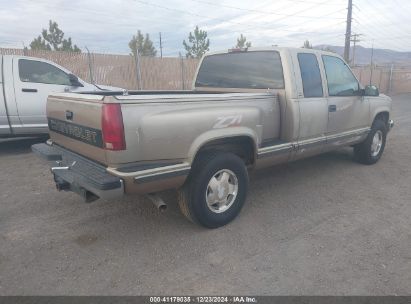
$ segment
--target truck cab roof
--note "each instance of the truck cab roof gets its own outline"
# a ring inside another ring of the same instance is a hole
[[[204,56],[205,57],[212,55],[233,53],[240,52],[266,51],[291,52],[299,52],[319,54],[329,55],[338,57],[342,58],[339,54],[328,51],[316,49],[312,49],[295,47],[286,47],[270,46],[266,46],[264,47],[260,47],[238,48],[233,48],[211,52],[206,53]]]
[[[315,49],[310,49],[295,47],[289,47],[269,46],[260,47],[238,48],[233,48],[225,50],[222,50],[206,53],[203,58],[214,55],[227,54],[233,53],[250,52],[274,51],[281,53],[308,53],[320,55],[325,55],[338,57],[342,59],[342,58],[339,54],[327,51]]]

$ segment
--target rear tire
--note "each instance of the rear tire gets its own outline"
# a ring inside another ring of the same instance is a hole
[[[385,147],[387,132],[387,127],[383,120],[376,119],[373,124],[371,130],[368,135],[364,142],[361,143],[354,146],[354,151],[355,159],[359,162],[363,164],[370,165],[375,164],[381,157],[383,153]]]
[[[239,213],[245,201],[248,189],[248,173],[245,164],[241,158],[234,154],[222,152],[209,152],[199,156],[195,161],[189,176],[185,184],[178,192],[178,201],[181,211],[188,219],[205,227],[210,228],[217,228],[225,225],[234,219]]]

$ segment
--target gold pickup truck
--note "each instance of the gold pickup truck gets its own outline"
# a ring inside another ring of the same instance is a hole
[[[361,163],[372,164],[378,161],[383,153],[387,134],[394,124],[390,117],[391,99],[379,93],[375,86],[362,87],[346,63],[336,54],[317,50],[271,47],[267,48],[237,49],[207,54],[200,63],[191,91],[140,91],[73,93],[63,93],[48,96],[47,111],[50,139],[47,143],[34,145],[31,150],[54,163],[51,168],[58,190],[74,191],[89,201],[99,198],[112,199],[127,194],[145,194],[160,208],[166,207],[157,192],[167,189],[178,189],[179,204],[184,215],[191,220],[206,227],[213,228],[225,225],[238,215],[246,199],[249,170],[301,159],[344,146],[353,146],[355,158]]]

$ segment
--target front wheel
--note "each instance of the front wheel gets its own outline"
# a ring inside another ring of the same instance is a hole
[[[387,128],[385,123],[381,120],[376,120],[373,124],[370,132],[367,137],[365,141],[355,146],[354,147],[354,154],[356,159],[361,163],[369,165],[376,163],[381,157],[383,153],[385,147],[387,132]]]
[[[178,192],[178,200],[181,211],[187,218],[208,228],[216,228],[225,225],[234,219],[239,213],[245,201],[248,188],[248,173],[243,160],[236,155],[231,153],[215,152],[210,152],[199,156],[193,164],[192,171],[185,184]]]

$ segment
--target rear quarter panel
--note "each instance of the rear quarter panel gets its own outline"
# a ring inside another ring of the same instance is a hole
[[[249,136],[257,145],[265,139],[274,139],[279,137],[280,127],[280,118],[279,103],[276,94],[265,94],[226,94],[214,97],[197,95],[190,97],[175,98],[171,101],[166,99],[149,102],[137,102],[132,100],[128,103],[122,103],[122,110],[125,129],[127,150],[120,152],[113,152],[107,151],[107,161],[113,166],[127,162],[162,160],[178,160],[191,162],[197,151],[205,144],[215,139],[237,136]]]

